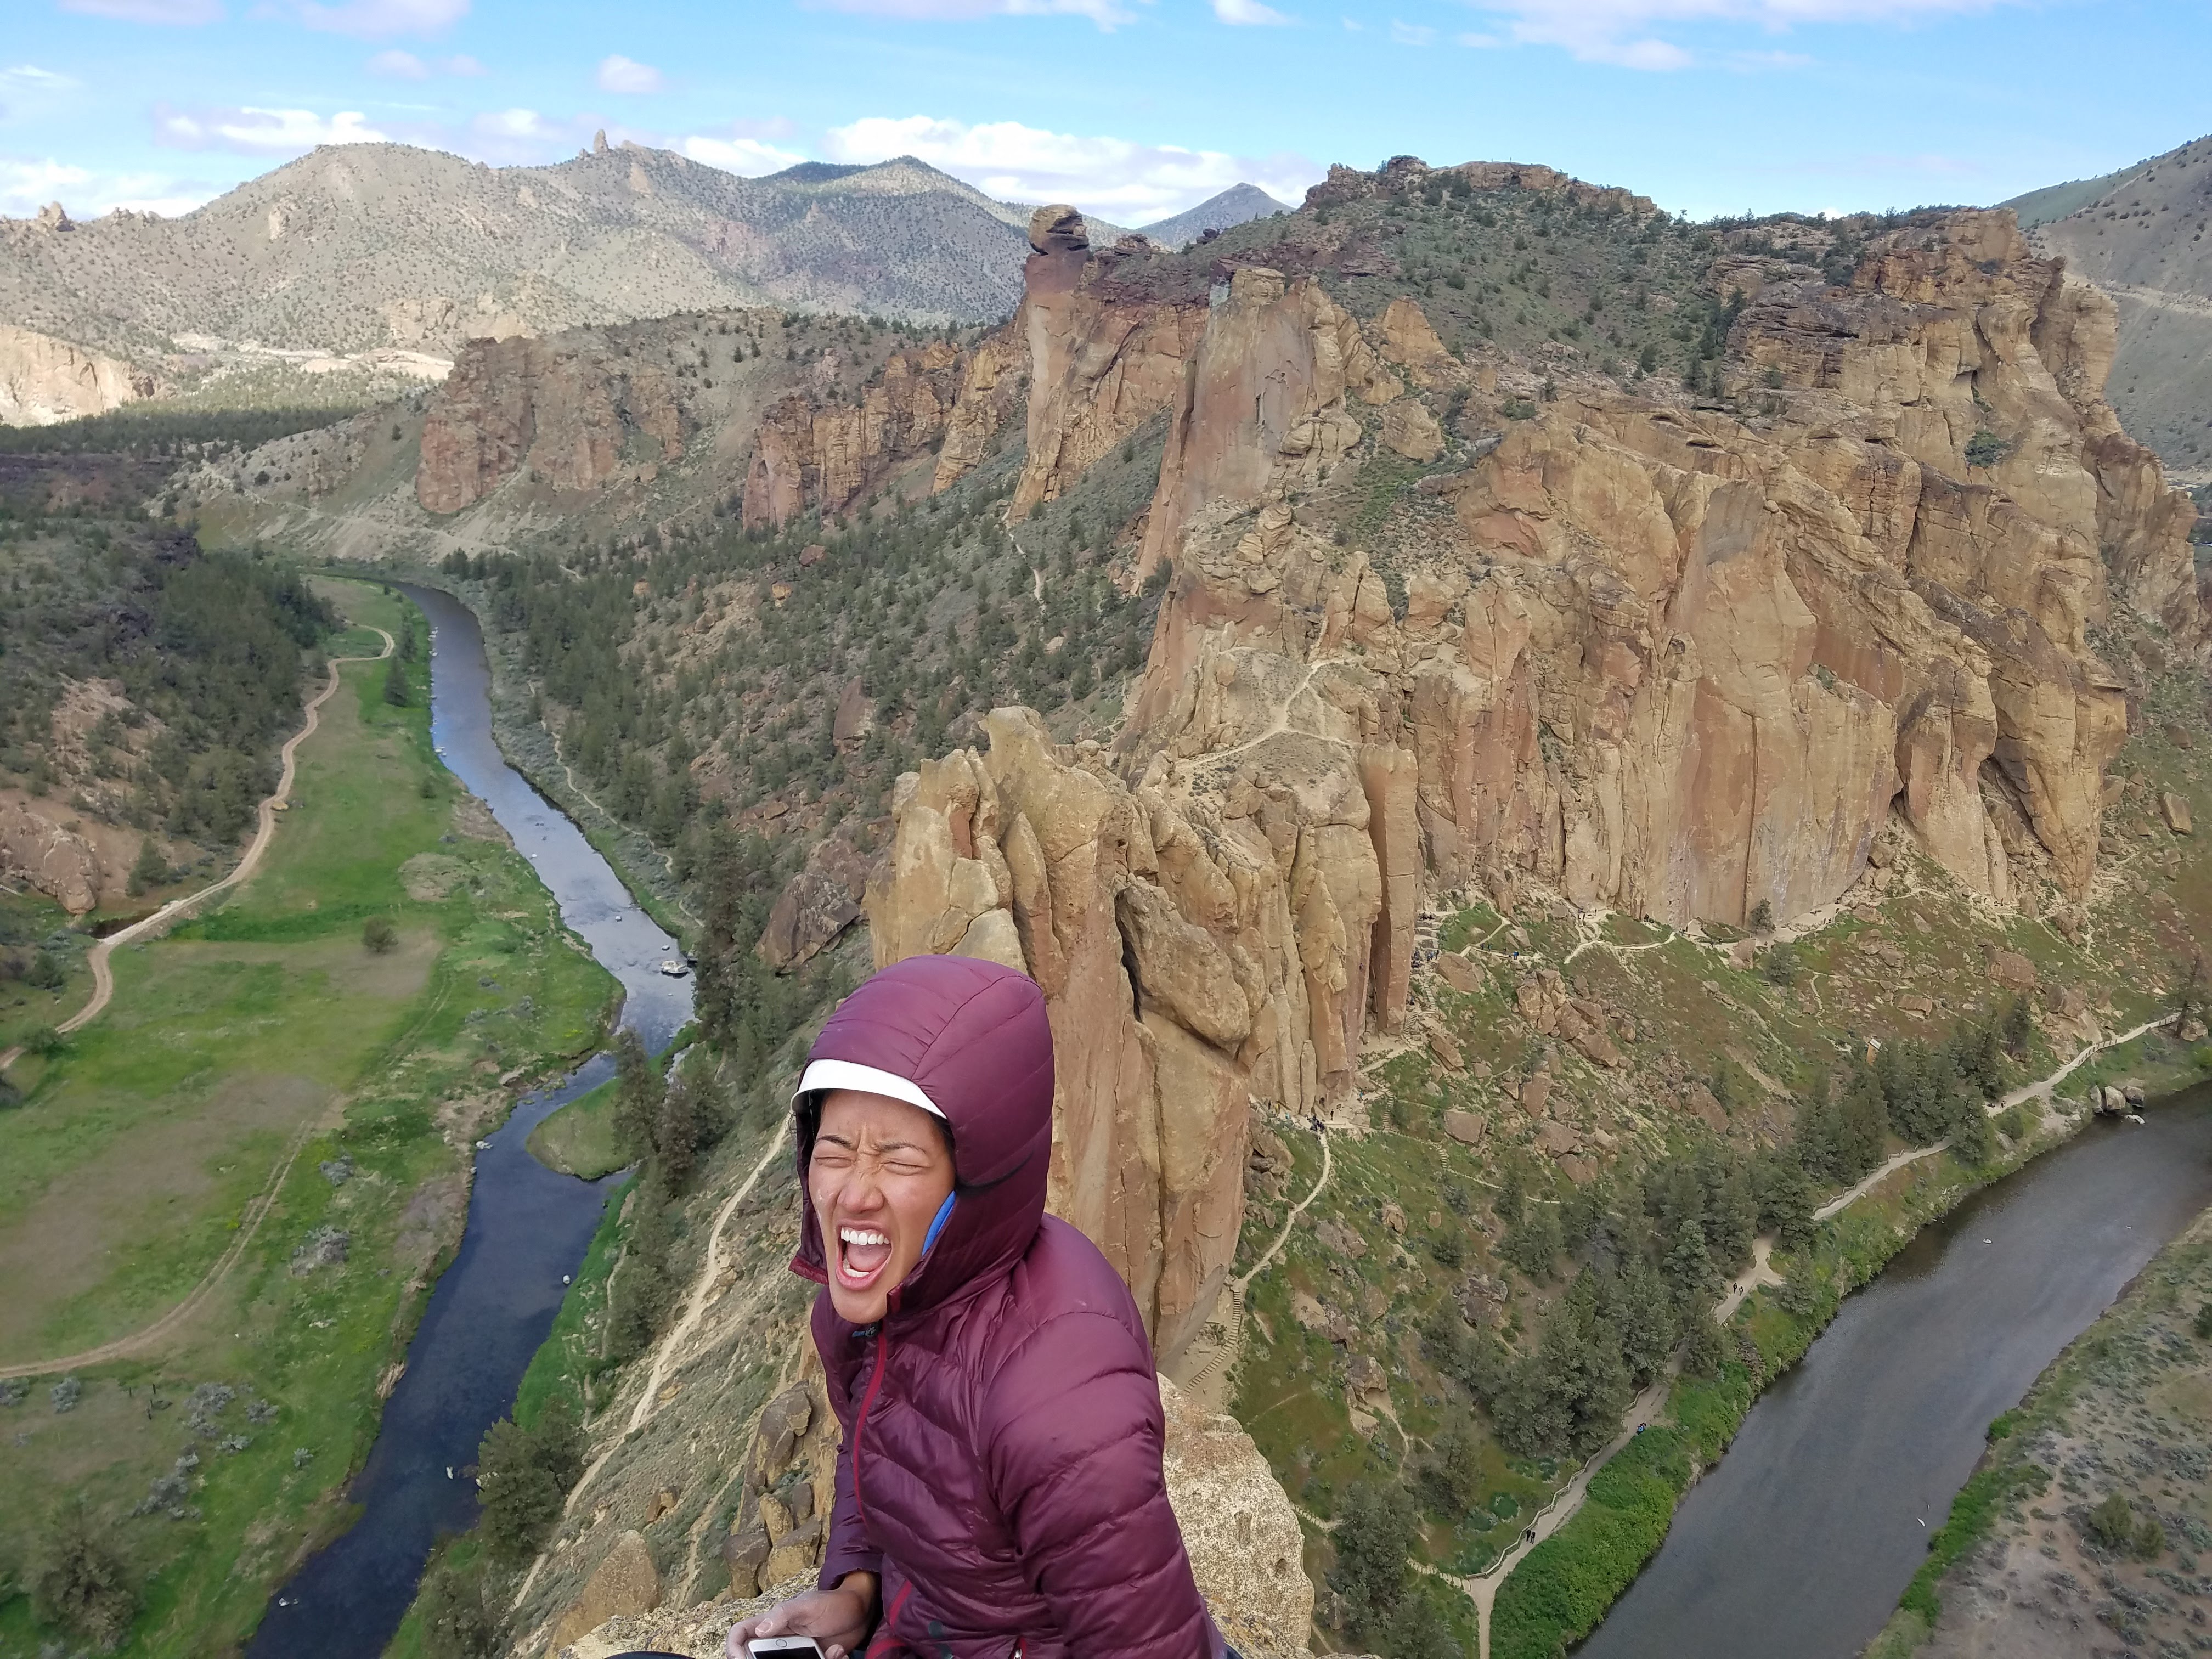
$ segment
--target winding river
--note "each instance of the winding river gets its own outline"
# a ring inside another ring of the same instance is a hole
[[[477,1153],[466,1229],[456,1258],[435,1286],[368,1457],[346,1496],[360,1514],[352,1528],[313,1557],[273,1600],[247,1651],[251,1659],[373,1659],[385,1650],[412,1598],[426,1557],[438,1535],[471,1526],[477,1510],[473,1487],[463,1475],[488,1427],[511,1407],[524,1370],[548,1335],[563,1296],[563,1279],[577,1267],[602,1217],[611,1180],[592,1184],[547,1170],[526,1151],[526,1139],[538,1121],[612,1074],[611,1057],[601,1053],[557,1085],[527,1096]],[[656,1052],[667,1043],[691,1013],[691,982],[659,971],[681,948],[645,914],[577,828],[504,761],[493,738],[489,670],[480,626],[469,609],[440,590],[401,584],[432,623],[433,738],[446,765],[488,805],[555,896],[563,919],[624,987],[623,1021]]]
[[[1983,1449],[1987,1424],[2019,1401],[2036,1376],[2212,1199],[2212,1087],[2161,1102],[2142,1124],[2101,1121],[1924,1229],[1871,1285],[1851,1298],[1799,1364],[1758,1401],[1720,1464],[1686,1496],[1662,1550],[1578,1653],[1581,1659],[1847,1659],[1860,1653],[1887,1620]]]

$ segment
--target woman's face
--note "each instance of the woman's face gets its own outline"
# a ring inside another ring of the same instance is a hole
[[[920,1258],[928,1229],[955,1182],[952,1162],[936,1121],[919,1108],[886,1097],[854,1090],[827,1093],[808,1169],[809,1194],[824,1236],[831,1300],[840,1316],[854,1325],[872,1324],[885,1316],[889,1292],[902,1282]]]

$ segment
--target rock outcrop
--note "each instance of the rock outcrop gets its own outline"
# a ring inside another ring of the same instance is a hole
[[[0,424],[39,425],[100,414],[154,393],[155,380],[124,362],[30,330],[0,323]]]
[[[970,356],[939,341],[922,349],[894,352],[854,403],[825,402],[817,389],[795,390],[766,410],[743,492],[743,518],[748,527],[778,527],[804,510],[838,513],[946,436],[956,408],[966,393],[970,404],[961,426],[963,453],[974,444],[990,409],[1004,405],[995,353],[980,377],[971,373]],[[957,467],[934,484],[942,489],[965,470]],[[988,425],[994,434],[1003,419]]]
[[[1453,507],[1455,525],[1383,568],[1304,526],[1285,499],[1360,444],[1357,401],[1388,402],[1335,307],[1310,283],[1244,269],[1211,320],[1153,502],[1146,558],[1175,557],[1177,572],[1124,747],[1190,761],[1246,747],[1282,725],[1334,744],[1348,779],[1378,744],[1414,754],[1425,869],[1440,884],[1516,871],[1555,885],[1574,900],[1669,921],[1741,921],[1763,899],[1784,918],[1830,901],[1856,881],[1893,801],[1954,876],[1998,900],[2033,899],[2042,879],[2078,895],[2094,871],[2102,767],[2125,732],[2124,691],[2087,642],[2116,595],[2193,643],[2203,632],[2179,520],[2096,397],[2100,300],[2025,253],[2008,215],[1962,214],[1877,240],[1850,289],[1773,283],[1738,322],[1731,357],[1744,386],[1772,386],[1774,415],[1757,423],[1589,384],[1515,422],[1468,467],[1424,483]],[[2032,847],[2008,854],[1987,796],[2033,827]],[[2004,451],[1993,467],[1970,465],[1967,447],[1995,427]]]
[[[1302,1568],[1303,1543],[1297,1513],[1250,1437],[1230,1418],[1206,1415],[1170,1383],[1162,1382],[1166,1431],[1164,1463],[1169,1497],[1183,1533],[1197,1584],[1229,1642],[1249,1659],[1302,1659],[1313,1610],[1315,1593]],[[612,1619],[588,1634],[569,1633],[549,1652],[549,1659],[595,1659],[639,1650],[714,1659],[731,1626],[811,1583],[811,1572],[762,1578],[759,1595],[741,1586],[731,1598],[701,1606]]]
[[[29,799],[13,793],[0,798],[0,876],[25,884],[52,897],[70,914],[81,915],[92,910],[99,902],[104,884],[112,884],[115,878],[88,836],[63,824]]]
[[[550,341],[526,337],[471,340],[464,348],[423,424],[416,484],[417,499],[428,511],[447,514],[472,506],[520,470],[556,492],[580,492],[600,486],[641,448],[652,462],[673,459],[682,454],[684,433],[670,376],[661,368],[616,350],[597,332],[580,330]]]
[[[867,907],[878,965],[930,951],[985,957],[1025,969],[1043,988],[1052,1015],[1059,1082],[1051,1203],[1100,1243],[1133,1291],[1164,1358],[1187,1344],[1224,1279],[1241,1222],[1253,1100],[1308,1114],[1349,1093],[1370,1006],[1386,1025],[1402,1014],[1419,875],[1413,757],[1380,745],[1347,771],[1330,741],[1285,732],[1217,768],[1176,765],[1163,756],[1132,789],[1097,751],[1061,751],[1026,709],[989,716],[988,751],[959,750],[902,781],[893,807],[897,835],[891,865],[869,890]]]
[[[2126,732],[2127,689],[2090,643],[2114,605],[2131,605],[2191,650],[2204,642],[2181,510],[2100,401],[2111,307],[2025,250],[2009,214],[1957,212],[1875,235],[1849,286],[1830,288],[1808,266],[1765,271],[1728,344],[1734,410],[1582,374],[1547,398],[1527,366],[1452,359],[1409,298],[1363,323],[1308,276],[1235,267],[1188,357],[1138,568],[1174,567],[1146,670],[1114,750],[1057,748],[1027,710],[992,714],[984,751],[961,750],[901,781],[892,860],[867,901],[878,960],[951,951],[1022,965],[1046,988],[1060,1069],[1053,1203],[1099,1241],[1136,1291],[1164,1358],[1181,1351],[1223,1281],[1241,1218],[1251,1102],[1326,1113],[1350,1098],[1362,1042],[1403,1020],[1423,892],[1477,885],[1508,906],[1522,884],[1673,924],[1802,915],[1850,890],[1893,812],[1957,880],[1996,903],[2035,908],[2083,894],[2096,872],[2104,766]],[[1124,280],[1087,253],[1068,215],[1039,214],[1025,314],[1033,350],[1030,496],[1048,495],[1104,398],[1079,347],[1165,327],[1096,301]],[[1407,493],[1420,512],[1371,550],[1349,543],[1329,494],[1381,446],[1431,468]],[[1623,1062],[1604,1014],[1534,986],[1556,1032],[1605,1069]]]
[[[1042,207],[1032,216],[1024,301],[1011,330],[1026,346],[1030,371],[1026,459],[1009,512],[1017,521],[1109,453],[1181,394],[1187,363],[1206,325],[1204,300],[1159,300],[1124,289],[1115,277],[1126,257],[1143,261],[1141,250],[1091,252],[1084,219],[1072,206]]]

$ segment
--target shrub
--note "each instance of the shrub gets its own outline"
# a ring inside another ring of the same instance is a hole
[[[400,659],[395,654],[387,669],[382,690],[383,701],[389,706],[404,708],[410,705],[412,699],[406,672]]]
[[[362,942],[368,950],[378,954],[386,953],[395,948],[398,939],[396,928],[391,919],[381,916],[372,916],[364,922],[362,932]]]
[[[1747,918],[1747,927],[1754,933],[1767,933],[1771,931],[1774,924],[1772,904],[1770,900],[1762,898],[1752,908]]]
[[[558,1521],[566,1494],[581,1471],[581,1438],[566,1400],[556,1395],[529,1430],[506,1418],[495,1424],[481,1444],[478,1466],[483,1538],[495,1559],[520,1562],[533,1554]]]
[[[32,1030],[22,1036],[21,1045],[27,1053],[40,1058],[51,1058],[62,1052],[66,1048],[66,1039],[52,1025],[41,1025]]]
[[[106,1651],[120,1646],[137,1613],[138,1598],[125,1561],[79,1498],[58,1510],[49,1521],[45,1536],[36,1549],[29,1580],[33,1617],[41,1623],[64,1630]]]
[[[1362,1481],[1347,1487],[1333,1536],[1336,1559],[1328,1577],[1331,1585],[1344,1600],[1349,1632],[1362,1637],[1377,1632],[1389,1622],[1405,1593],[1409,1571],[1407,1560],[1416,1541],[1415,1518],[1402,1491],[1394,1486]]]
[[[2194,1334],[2201,1339],[2212,1340],[2212,1301],[2201,1305],[2193,1322]]]
[[[2163,1530],[2154,1517],[2137,1521],[2124,1495],[2115,1491],[2086,1513],[2081,1524],[2084,1534],[2098,1545],[2115,1553],[2130,1553],[2147,1560],[2154,1559],[2164,1549]]]
[[[1969,467],[1985,468],[1993,465],[2004,455],[2008,446],[1987,428],[1977,431],[1967,441],[1964,449],[1964,459]]]
[[[498,1594],[485,1564],[479,1561],[456,1561],[452,1541],[439,1546],[425,1571],[419,1599],[423,1634],[422,1650],[428,1659],[489,1659],[504,1649],[509,1632],[505,1597]]]

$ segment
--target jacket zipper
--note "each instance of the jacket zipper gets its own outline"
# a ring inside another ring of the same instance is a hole
[[[886,1321],[878,1330],[876,1355],[872,1373],[856,1415],[851,1454],[853,1486],[856,1508],[862,1521],[866,1521],[866,1510],[861,1482],[860,1452],[866,1419],[878,1395],[884,1377],[889,1349],[890,1346]]]

